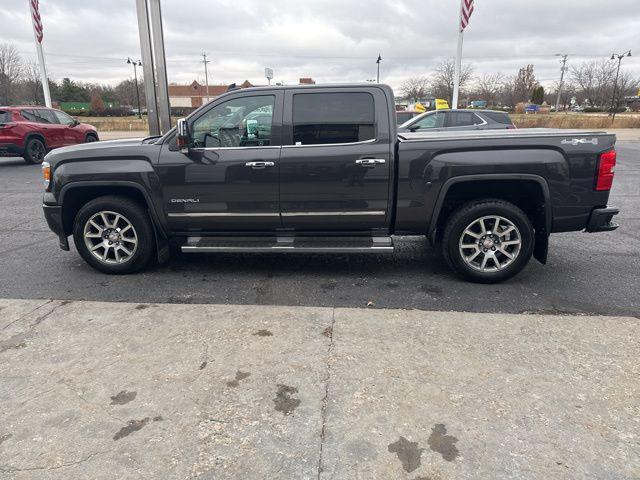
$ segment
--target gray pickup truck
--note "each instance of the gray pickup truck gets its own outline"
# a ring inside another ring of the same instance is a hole
[[[532,256],[545,264],[550,233],[573,231],[600,232],[618,228],[611,220],[618,210],[607,205],[616,159],[614,135],[598,132],[547,130],[519,130],[419,133],[397,133],[393,92],[387,85],[362,85],[261,87],[229,91],[178,122],[176,127],[161,137],[101,142],[62,148],[48,153],[43,166],[45,180],[44,213],[50,228],[59,236],[61,249],[69,250],[68,236],[72,235],[79,254],[92,266],[105,273],[127,273],[141,270],[153,260],[164,262],[175,247],[184,252],[310,252],[333,253],[363,252],[388,253],[394,251],[394,235],[427,236],[454,271],[468,280],[487,283],[505,280],[523,269]]]

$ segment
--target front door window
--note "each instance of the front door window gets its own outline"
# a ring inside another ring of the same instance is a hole
[[[262,147],[271,145],[271,130],[275,99],[273,95],[244,97],[233,99],[216,106],[192,123],[192,148]]]

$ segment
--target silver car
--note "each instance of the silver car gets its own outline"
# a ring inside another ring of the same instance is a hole
[[[426,112],[409,120],[398,127],[399,132],[413,131],[472,130],[497,129],[512,129],[516,128],[509,116],[506,112],[491,110],[452,109],[450,110],[439,110]]]

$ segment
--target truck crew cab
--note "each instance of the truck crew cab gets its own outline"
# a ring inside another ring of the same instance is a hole
[[[393,235],[426,235],[441,252],[453,270],[468,280],[487,283],[505,280],[523,269],[532,255],[545,264],[549,233],[569,231],[604,232],[618,227],[611,219],[619,211],[607,205],[615,165],[614,134],[552,130],[520,130],[422,133],[397,133],[393,91],[386,85],[261,87],[230,91],[177,122],[177,127],[160,137],[102,142],[59,149],[48,154],[43,167],[47,184],[44,200],[44,214],[51,229],[59,236],[61,249],[69,250],[68,236],[72,235],[78,252],[90,265],[105,273],[130,273],[144,268],[154,259],[167,260],[170,243],[177,243],[182,252],[393,252]]]

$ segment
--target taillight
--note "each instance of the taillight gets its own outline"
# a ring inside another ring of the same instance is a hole
[[[613,149],[602,153],[599,157],[595,191],[607,191],[611,189],[614,176],[617,155],[615,149]]]

